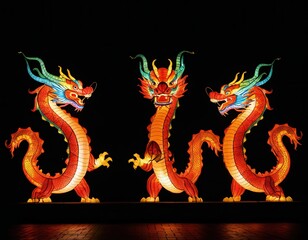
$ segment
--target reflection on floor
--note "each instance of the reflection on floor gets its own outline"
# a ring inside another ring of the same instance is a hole
[[[155,239],[186,239],[191,240],[195,239],[206,240],[262,240],[266,239],[271,240],[303,240],[308,236],[304,236],[304,232],[303,225],[296,223],[134,223],[118,224],[114,223],[110,224],[84,224],[31,224],[13,225],[9,227],[8,234],[6,239],[11,240],[24,240],[37,239],[60,240],[92,240],[113,239],[117,240],[122,239],[135,239],[133,240],[144,239],[148,240]]]

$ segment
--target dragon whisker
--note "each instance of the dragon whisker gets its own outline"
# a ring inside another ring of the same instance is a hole
[[[205,90],[206,94],[209,96],[208,90],[210,90],[212,93],[213,89],[209,87],[206,87]]]

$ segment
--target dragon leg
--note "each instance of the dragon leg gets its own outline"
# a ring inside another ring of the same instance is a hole
[[[246,189],[244,188],[233,179],[232,180],[231,185],[231,189],[232,197],[226,197],[222,200],[225,202],[232,202],[239,201],[241,200],[241,196],[242,196]]]
[[[141,199],[141,202],[159,202],[159,198],[158,195],[162,188],[162,186],[160,182],[158,180],[154,172],[148,179],[147,182],[147,190],[149,194],[149,197]]]
[[[182,178],[184,186],[184,190],[188,195],[189,196],[188,201],[191,202],[203,202],[202,198],[199,198],[198,195],[198,190],[196,186],[190,179],[186,178]]]
[[[52,195],[52,190],[53,192],[54,186],[52,180],[53,179],[45,179],[41,187],[37,187],[32,191],[31,198],[27,200],[29,201],[27,202],[51,202],[50,196]]]
[[[98,203],[100,202],[99,199],[95,198],[90,198],[90,189],[88,184],[84,178],[81,181],[74,189],[78,196],[81,197],[81,202],[85,202]]]
[[[265,178],[264,189],[264,191],[266,195],[266,201],[292,201],[292,198],[290,197],[285,197],[283,190],[279,185],[275,186],[274,180],[269,176]]]

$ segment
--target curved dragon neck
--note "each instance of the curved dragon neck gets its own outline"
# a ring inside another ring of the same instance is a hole
[[[39,90],[36,103],[37,104],[44,119],[48,119],[51,125],[55,125],[58,130],[64,135],[68,144],[68,151],[67,168],[63,171],[61,175],[53,179],[55,188],[53,192],[56,193],[60,193],[67,192],[75,188],[80,182],[85,175],[87,171],[90,157],[90,149],[87,136],[83,128],[79,124],[76,118],[73,118],[56,104],[52,99],[50,95],[51,88],[45,86]]]
[[[263,181],[257,180],[255,179],[262,177],[256,174],[251,170],[250,166],[246,164],[246,158],[245,154],[243,150],[243,144],[245,137],[246,133],[260,120],[266,108],[267,99],[265,95],[260,88],[255,87],[253,90],[254,92],[251,99],[252,101],[250,104],[237,118],[232,121],[231,125],[227,128],[225,132],[225,136],[223,142],[223,151],[224,161],[226,166],[234,180],[247,189],[257,192],[262,192]]]
[[[150,141],[155,141],[163,151],[162,152],[162,158],[169,158],[167,154],[167,156],[164,154],[168,152],[169,142],[168,143],[169,134],[169,130],[171,125],[171,121],[175,113],[176,105],[177,104],[175,101],[168,106],[162,106],[158,107],[155,115],[153,119],[150,127],[149,138]]]
[[[177,192],[179,193],[183,191],[178,189],[171,181],[172,178],[168,177],[168,176],[176,174],[173,170],[172,163],[168,156],[169,150],[168,151],[169,145],[168,139],[169,135],[169,131],[171,124],[173,118],[177,107],[178,101],[176,98],[173,98],[173,102],[167,106],[162,106],[158,107],[155,115],[152,121],[149,132],[149,141],[155,141],[159,146],[162,151],[161,160],[157,162],[153,160],[153,169],[156,176],[165,189],[176,193]]]

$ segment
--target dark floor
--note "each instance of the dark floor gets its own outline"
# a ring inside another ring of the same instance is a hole
[[[52,240],[79,240],[113,239],[117,240],[134,239],[187,239],[192,240],[196,239],[209,240],[277,240],[302,240],[307,239],[307,234],[304,234],[303,224],[293,223],[150,223],[102,224],[96,223],[89,224],[83,223],[81,224],[27,224],[11,225],[8,229],[8,236],[1,239],[16,240],[41,240],[45,239]]]
[[[228,203],[217,202],[199,203],[179,203],[171,202],[149,203],[134,203],[125,202],[121,203],[106,203],[92,204],[70,203],[31,204],[23,203],[4,206],[2,210],[2,221],[7,230],[2,240],[33,240],[42,239],[55,240],[120,239],[177,239],[234,240],[262,240],[298,240],[307,239],[306,227],[307,211],[306,203],[300,202],[250,202]]]
[[[143,203],[139,202],[107,202],[94,204],[73,202],[41,203],[23,203],[7,205],[2,205],[6,221],[13,224],[38,223],[116,223],[163,223],[161,222],[170,223],[189,223],[193,222],[198,223],[218,223],[273,222],[306,222],[307,216],[307,204],[304,202],[288,202],[243,201],[239,202],[204,202],[200,203],[178,202]]]

